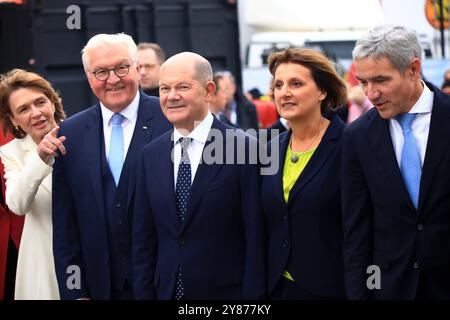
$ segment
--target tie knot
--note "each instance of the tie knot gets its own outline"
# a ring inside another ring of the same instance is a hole
[[[411,126],[413,121],[417,115],[417,113],[407,113],[396,116],[396,120],[397,120],[401,127],[403,132],[411,130]]]
[[[180,139],[178,140],[182,148],[185,149],[188,147],[192,140],[192,138],[186,138],[180,137],[182,138],[178,138]]]
[[[112,125],[121,125],[124,117],[119,113],[114,113],[112,117],[111,116]]]

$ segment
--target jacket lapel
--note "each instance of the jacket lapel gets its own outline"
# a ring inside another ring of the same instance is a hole
[[[222,167],[223,165],[215,163],[211,164],[205,163],[204,158],[204,153],[206,148],[213,142],[211,132],[210,130],[207,140],[203,149],[202,157],[200,162],[192,185],[190,197],[188,202],[187,213],[186,218],[180,229],[181,234],[194,213],[210,183],[213,181],[218,172]],[[215,117],[211,128],[220,130],[222,132],[223,142],[223,150],[227,150],[225,148],[227,144],[225,139],[227,138],[226,131],[226,127],[218,120]],[[223,161],[225,161],[225,151],[223,156]],[[228,139],[234,139],[231,135]]]
[[[279,135],[274,139],[280,139],[279,144],[279,151],[275,150],[272,150],[272,142],[270,145],[270,150],[271,154],[279,152],[279,168],[275,176],[270,178],[274,182],[273,185],[275,190],[274,191],[279,201],[286,207],[286,203],[284,199],[283,182],[283,173],[285,160],[286,156],[286,152],[289,144],[292,131],[290,130],[284,134]]]
[[[442,158],[447,151],[449,146],[450,128],[450,111],[448,97],[444,96],[440,91],[433,87],[432,86],[432,91],[434,91],[434,98],[428,139],[425,156],[422,173],[418,207],[420,212],[427,197],[432,184],[433,180]],[[445,98],[448,101],[444,101]]]
[[[178,227],[180,223],[176,205],[175,189],[174,180],[174,164],[172,158],[172,153],[174,144],[173,141],[173,130],[171,130],[170,134],[164,134],[164,141],[162,141],[162,147],[160,151],[160,155],[156,157],[159,159],[159,163],[154,176],[158,176],[160,178],[158,180],[160,185],[161,195],[167,199],[168,209],[168,215],[172,220],[173,223]]]
[[[289,207],[293,200],[299,192],[301,190],[307,185],[326,163],[337,146],[337,142],[342,132],[344,125],[342,121],[336,116],[332,120],[316,150],[300,175],[290,192],[287,206]]]
[[[25,163],[27,162],[27,158],[31,156],[35,151],[36,153],[37,145],[29,134],[22,139],[22,141],[21,146],[25,154]],[[43,179],[41,184],[45,190],[49,192],[50,194],[52,191],[52,178],[50,174],[48,176]]]
[[[127,153],[122,172],[128,175],[128,187],[127,208],[130,204],[135,190],[136,180],[136,173],[139,156],[143,146],[150,142],[152,137],[153,127],[152,119],[153,117],[152,109],[143,103],[146,98],[141,93],[136,123],[131,142]]]
[[[365,133],[368,138],[369,142],[373,148],[377,157],[377,162],[382,169],[380,171],[385,172],[387,177],[392,181],[391,185],[397,188],[398,193],[403,201],[405,201],[411,210],[416,210],[413,205],[403,180],[393,147],[389,127],[389,121],[381,118],[376,110],[373,111],[372,117],[365,128]]]
[[[102,118],[99,103],[92,109],[90,117],[86,124],[86,129],[84,133],[84,144],[86,153],[86,157],[90,174],[90,178],[93,188],[94,195],[98,209],[98,211],[101,215],[103,220],[105,216],[104,211],[104,202],[102,176],[102,165],[101,167],[102,157],[101,152],[104,148],[99,147],[104,143],[102,125]]]

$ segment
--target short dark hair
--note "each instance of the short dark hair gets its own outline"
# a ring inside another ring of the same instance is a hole
[[[156,43],[146,42],[142,42],[138,44],[137,48],[138,52],[139,50],[143,50],[150,49],[154,51],[157,58],[159,62],[159,64],[162,64],[165,60],[166,58],[164,50],[157,44]]]
[[[13,134],[15,138],[23,138],[27,135],[20,127],[16,129],[10,119],[12,112],[9,100],[11,94],[15,91],[22,88],[31,88],[42,92],[55,106],[55,111],[54,116],[56,123],[60,123],[66,116],[62,104],[61,99],[50,83],[38,74],[20,69],[14,69],[4,75],[0,75],[0,122],[3,126],[3,131],[4,135],[11,133]]]
[[[321,104],[321,112],[323,114],[331,109],[333,110],[345,103],[347,101],[346,86],[344,82],[336,71],[332,62],[323,54],[315,50],[307,48],[289,48],[283,50],[272,52],[268,58],[268,62],[270,73],[274,76],[277,69],[281,64],[290,63],[298,64],[308,68],[311,72],[313,79],[317,86],[321,90],[327,93],[326,97]]]

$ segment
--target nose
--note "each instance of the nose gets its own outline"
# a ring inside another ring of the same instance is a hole
[[[289,86],[287,85],[282,85],[282,86],[279,90],[280,96],[283,97],[288,97],[292,94],[291,93],[289,89]]]
[[[39,117],[41,116],[41,112],[39,108],[38,108],[33,104],[31,107],[31,117],[34,118]]]
[[[109,76],[107,80],[108,83],[113,84],[114,84],[120,81],[120,79],[115,73],[113,70],[109,70]]]
[[[368,85],[364,87],[364,92],[367,97],[372,101],[375,101],[380,98],[381,94],[377,87],[371,84],[368,84]]]
[[[177,90],[174,88],[172,88],[168,93],[167,99],[168,98],[170,100],[175,100],[179,98],[179,96]]]

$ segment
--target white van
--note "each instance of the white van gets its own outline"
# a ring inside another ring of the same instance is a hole
[[[271,76],[267,67],[267,57],[273,50],[294,47],[311,47],[317,49],[325,54],[336,63],[337,72],[343,76],[348,69],[352,61],[352,52],[356,42],[366,31],[358,31],[326,31],[304,32],[284,32],[278,31],[264,32],[260,32],[253,34],[247,48],[244,68],[242,74],[244,92],[256,87],[263,93],[267,93],[270,86]],[[441,86],[445,70],[450,69],[450,60],[446,59],[433,59],[429,41],[420,34],[419,39],[424,50],[422,71],[425,79],[437,86]]]
[[[253,35],[247,47],[245,63],[245,67],[243,71],[243,80],[244,92],[256,87],[263,92],[267,92],[269,88],[270,78],[270,74],[267,69],[267,57],[273,50],[294,47],[312,47],[324,53],[337,63],[337,68],[342,75],[349,66],[352,60],[351,54],[357,40],[363,35],[365,31],[327,31],[305,32],[258,32]]]

